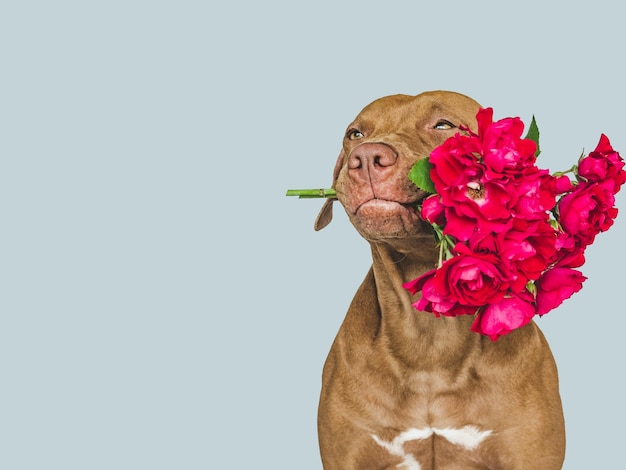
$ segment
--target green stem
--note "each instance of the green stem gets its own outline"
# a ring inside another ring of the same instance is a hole
[[[436,239],[439,245],[439,249],[438,268],[442,266],[444,259],[444,254],[446,255],[445,258],[446,259],[450,258],[449,243],[449,237],[443,234],[443,228],[436,224],[432,224]]]
[[[575,163],[570,169],[563,171],[559,172],[555,172],[552,176],[557,177],[563,176],[564,175],[570,173],[576,174],[577,172],[578,167]]]
[[[439,251],[438,266],[436,267],[440,268],[442,267],[443,261],[444,244],[443,240],[440,240],[439,245]]]
[[[286,196],[297,196],[300,198],[336,198],[336,191],[333,189],[298,189],[294,190],[287,190]]]

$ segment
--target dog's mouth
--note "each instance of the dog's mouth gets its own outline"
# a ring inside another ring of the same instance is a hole
[[[373,197],[361,203],[354,212],[355,215],[360,215],[359,213],[364,211],[379,210],[386,212],[387,210],[391,213],[403,210],[421,219],[419,207],[420,208],[422,201],[429,195],[421,190],[415,197],[407,201],[403,201],[392,199],[388,199],[377,197]]]
[[[354,214],[358,215],[364,211],[377,210],[388,211],[405,210],[412,213],[418,214],[417,207],[418,202],[414,203],[405,203],[398,201],[379,198],[373,198],[359,205]]]
[[[351,220],[357,229],[367,240],[379,240],[396,239],[419,236],[430,233],[428,223],[421,218],[420,204],[429,195],[421,191],[410,194],[405,200],[393,198],[372,197],[359,204],[356,210],[352,212]]]

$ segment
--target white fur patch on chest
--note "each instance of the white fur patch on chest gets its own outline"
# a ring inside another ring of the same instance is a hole
[[[480,431],[476,426],[468,425],[460,429],[448,428],[439,429],[430,427],[422,429],[412,428],[398,435],[390,442],[382,440],[377,435],[371,435],[375,442],[386,450],[392,455],[402,458],[404,460],[397,467],[403,466],[407,470],[419,470],[422,468],[413,455],[405,453],[404,448],[404,444],[408,441],[427,439],[434,435],[441,436],[451,443],[459,446],[467,450],[473,450],[477,448],[485,438],[492,434],[492,430]]]

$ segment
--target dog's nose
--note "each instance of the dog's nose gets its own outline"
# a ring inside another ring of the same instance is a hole
[[[348,160],[348,166],[349,172],[354,179],[381,179],[387,174],[396,163],[398,156],[396,152],[386,144],[378,143],[363,143],[354,149],[351,153]]]

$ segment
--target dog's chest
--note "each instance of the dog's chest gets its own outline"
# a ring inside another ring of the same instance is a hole
[[[382,438],[375,434],[370,435],[373,442],[372,452],[378,453],[383,460],[383,468],[396,468],[406,470],[424,470],[453,468],[457,469],[462,468],[466,469],[479,468],[484,469],[485,465],[481,457],[481,447],[490,437],[493,431],[482,429],[471,424],[460,428],[435,428],[431,427],[413,428],[397,433],[387,440]]]

